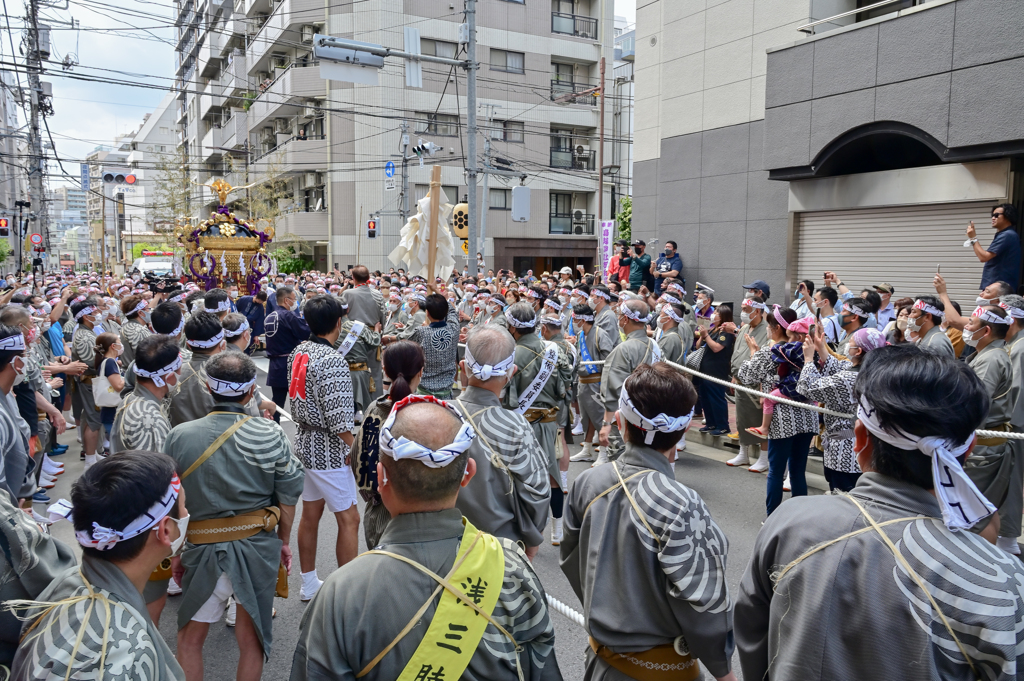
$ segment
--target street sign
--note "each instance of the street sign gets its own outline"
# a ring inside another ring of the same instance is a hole
[[[391,178],[394,176],[395,170],[395,164],[389,160],[385,165],[385,173],[386,177]]]
[[[396,190],[396,182],[394,177],[388,176],[385,180],[385,191],[389,191]]]
[[[34,233],[30,235],[30,242],[35,246],[41,245],[42,241],[42,236],[38,233]]]
[[[464,254],[464,255],[468,256],[469,252],[468,239],[462,239],[461,242],[461,248]]]

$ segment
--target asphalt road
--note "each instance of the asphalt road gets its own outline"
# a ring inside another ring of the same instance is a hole
[[[676,466],[676,478],[699,493],[729,540],[727,575],[730,592],[735,595],[741,575],[747,564],[756,534],[764,517],[765,476],[739,468],[729,468],[722,463],[727,457],[723,452],[691,442],[686,453],[681,453]],[[262,678],[275,681],[288,678],[304,605],[298,598],[301,580],[298,573],[297,525],[302,512],[300,503],[293,528],[291,543],[295,561],[289,583],[291,598],[276,600],[277,616],[274,622],[274,640],[270,657]],[[584,654],[587,644],[584,630],[562,615],[551,611],[556,635],[556,654],[564,679],[582,679]],[[206,679],[213,681],[234,679],[238,656],[232,629],[220,624],[211,626],[205,649]],[[583,609],[558,566],[558,548],[544,543],[535,560],[535,566],[547,592],[576,610]],[[75,442],[77,431],[72,430],[59,437],[60,442],[72,444],[67,453],[58,458],[65,463],[66,473],[58,478],[57,486],[48,492],[52,499],[69,498],[71,483],[81,474],[83,465],[78,459],[79,446]],[[320,527],[317,567],[322,580],[335,568],[334,547],[338,529],[326,513]],[[172,649],[176,648],[176,614],[180,599],[171,597],[163,614],[160,629]],[[69,523],[57,523],[52,528],[53,535],[77,548]],[[570,481],[590,464],[575,463],[570,465]],[[36,511],[45,513],[44,504],[36,504]],[[285,422],[286,431],[295,432],[292,424]],[[360,549],[365,548],[360,528]],[[738,662],[734,656],[734,666],[739,677]],[[570,447],[572,454],[579,448]]]

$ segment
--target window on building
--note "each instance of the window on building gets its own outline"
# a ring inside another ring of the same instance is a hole
[[[443,136],[457,136],[459,129],[459,117],[455,115],[432,113],[417,112],[416,115],[417,122],[416,131],[418,133]]]
[[[169,134],[169,129],[166,127],[160,127],[158,132],[162,135],[166,135]]]
[[[524,123],[520,121],[504,121],[502,124],[502,138],[504,142],[523,143],[525,134]]]
[[[489,191],[489,207],[493,210],[510,210],[511,206],[510,195],[510,189],[492,188]]]
[[[446,202],[455,205],[458,203],[458,186],[446,186],[442,185],[442,190],[446,198]],[[415,200],[418,202],[422,198],[426,197],[429,191],[429,185],[423,184],[416,184],[414,187]]]
[[[552,63],[552,80],[558,82],[565,82],[569,83],[573,82],[574,76],[574,67],[572,64]]]
[[[490,64],[491,70],[502,71],[521,74],[525,73],[525,55],[522,53],[496,49],[492,48],[490,51]]]
[[[457,51],[457,44],[452,42],[423,38],[421,38],[421,54],[447,58],[455,58]]]

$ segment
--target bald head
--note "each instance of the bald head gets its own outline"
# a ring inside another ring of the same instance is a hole
[[[408,504],[439,502],[456,496],[465,472],[469,455],[468,450],[442,468],[431,468],[413,459],[393,459],[381,450],[380,461],[386,470],[389,484],[393,485],[395,495]],[[450,409],[432,403],[413,403],[398,411],[391,429],[391,434],[420,444],[434,451],[453,443],[463,423]]]
[[[478,364],[494,365],[508,358],[513,352],[515,348],[515,340],[507,330],[499,326],[493,325],[487,325],[474,328],[468,335],[466,344],[469,351]]]
[[[648,305],[641,300],[635,299],[631,299],[622,303],[622,307],[629,310],[633,315],[643,319],[647,317],[650,311]],[[642,327],[645,325],[625,315],[625,321],[627,325],[631,325],[635,327]]]

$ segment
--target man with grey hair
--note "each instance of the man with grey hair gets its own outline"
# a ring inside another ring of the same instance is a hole
[[[613,414],[618,410],[619,395],[626,378],[641,364],[653,364],[662,360],[662,352],[656,341],[647,335],[647,325],[653,318],[649,306],[640,299],[632,299],[621,303],[618,324],[626,339],[614,348],[606,360],[601,378],[600,399],[605,412],[599,435],[599,443],[605,447],[592,466],[597,466],[617,459],[625,448]]]
[[[177,656],[189,679],[203,677],[203,646],[211,623],[219,622],[232,593],[237,603],[236,637],[240,648],[237,679],[259,679],[271,645],[273,601],[280,567],[291,569],[290,533],[296,503],[303,488],[304,472],[283,429],[270,419],[250,416],[244,410],[256,391],[256,365],[243,352],[218,353],[205,364],[208,388],[216,403],[208,416],[174,427],[165,440],[164,451],[175,460],[190,508],[188,543],[175,575],[184,591],[179,609]]]
[[[470,455],[476,462],[477,474],[459,495],[456,506],[478,528],[489,533],[523,543],[530,559],[536,554],[542,540],[551,491],[547,470],[547,456],[540,446],[529,423],[521,414],[502,408],[500,397],[502,390],[511,381],[516,370],[514,359],[517,344],[508,331],[496,325],[484,325],[471,330],[467,338],[465,358],[460,364],[466,389],[454,402],[478,435],[469,448]]]
[[[1012,373],[1012,383],[1010,395],[1012,407],[1010,422],[1013,432],[1019,433],[1024,432],[1024,352],[1024,297],[1014,294],[1000,296],[999,302],[1008,314],[1011,321],[1006,337],[1006,348],[1009,355]],[[1012,439],[1008,441],[1011,449],[1012,462],[1007,500],[1000,512],[1000,529],[997,545],[1006,551],[1020,556],[1020,548],[1017,542],[1022,530],[1021,521],[1024,510],[1024,440]]]
[[[546,467],[555,487],[561,488],[558,460],[563,453],[556,444],[559,408],[564,402],[572,380],[571,367],[560,361],[556,344],[541,339],[537,332],[538,318],[530,302],[520,302],[509,307],[504,314],[516,344],[514,358],[516,373],[509,382],[502,402],[504,407],[524,416],[529,423],[545,455]],[[561,519],[564,494],[551,494],[552,518]],[[552,541],[560,541],[560,523],[554,523]]]

